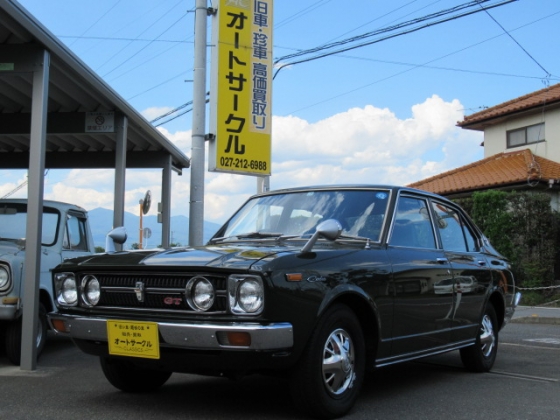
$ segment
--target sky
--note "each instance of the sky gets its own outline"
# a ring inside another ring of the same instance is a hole
[[[303,63],[288,65],[278,70],[272,86],[272,164],[271,189],[309,185],[358,183],[404,185],[483,159],[482,132],[459,129],[455,124],[470,114],[560,82],[560,2],[556,0],[517,0],[482,12],[479,5],[467,9],[481,11],[410,32],[414,25],[388,31],[379,31],[467,3],[471,0],[274,0],[273,56],[283,64],[291,63],[282,56],[367,34],[379,33],[363,39],[371,44]],[[192,100],[195,0],[19,0],[30,13],[149,121]],[[99,207],[113,208],[114,170],[50,170],[45,179],[45,198],[75,203],[89,210]],[[251,176],[206,172],[204,219],[221,224],[257,189],[257,179]],[[138,214],[138,202],[149,189],[154,203],[161,200],[161,170],[127,170],[125,210]],[[187,113],[157,127],[190,158],[192,113]],[[190,177],[188,168],[182,176],[172,175],[172,215],[189,215]],[[0,198],[25,182],[26,171],[3,171],[0,180]],[[21,188],[11,197],[26,197],[26,188]],[[501,4],[505,0],[490,0],[483,4]],[[208,40],[213,25],[208,19]],[[150,214],[157,214],[157,206],[152,206]]]

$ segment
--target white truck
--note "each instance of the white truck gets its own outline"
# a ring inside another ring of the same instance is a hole
[[[21,339],[23,300],[23,284],[25,265],[25,254],[26,242],[25,237],[27,221],[27,199],[0,199],[0,343],[4,342],[5,351],[9,361],[19,366],[21,353]],[[46,314],[54,310],[51,270],[64,260],[94,253],[94,245],[90,227],[88,223],[86,210],[78,206],[65,203],[45,200],[43,207],[39,304],[39,321],[36,335],[37,355],[41,352],[46,342],[48,325]]]

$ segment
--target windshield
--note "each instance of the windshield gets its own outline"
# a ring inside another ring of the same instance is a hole
[[[2,203],[0,206],[0,239],[4,239],[14,240],[25,239],[26,235],[27,212],[27,208],[25,204],[13,203]],[[56,210],[48,208],[44,208],[42,226],[42,239],[41,241],[43,245],[53,245],[56,241],[56,237],[59,220],[59,214]]]
[[[389,199],[389,190],[339,190],[337,191],[317,191],[299,192],[271,195],[251,199],[234,215],[218,233],[217,237],[241,236],[257,232],[263,234],[269,233],[300,236],[314,233],[317,224],[328,219],[337,219],[343,227],[343,235],[366,237],[374,241],[379,241],[382,227]]]

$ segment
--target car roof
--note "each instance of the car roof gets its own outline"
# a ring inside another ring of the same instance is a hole
[[[43,200],[43,206],[50,207],[58,209],[67,210],[76,210],[86,212],[85,209],[77,205],[69,203],[51,200]],[[11,203],[16,204],[27,204],[29,199],[21,199],[15,198],[13,199],[9,198],[4,199],[0,199],[0,205],[9,204]]]
[[[448,198],[438,195],[428,191],[402,186],[379,184],[335,184],[333,185],[326,185],[304,186],[273,190],[268,191],[254,195],[254,197],[259,196],[271,195],[281,193],[287,193],[324,190],[328,191],[351,189],[357,190],[382,189],[390,190],[396,192],[406,192],[413,193],[440,199],[450,202]]]

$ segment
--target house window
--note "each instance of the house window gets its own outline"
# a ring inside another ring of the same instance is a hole
[[[512,130],[507,132],[507,147],[511,148],[533,143],[540,142],[545,140],[544,133],[544,123],[542,123],[514,130]]]

